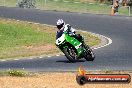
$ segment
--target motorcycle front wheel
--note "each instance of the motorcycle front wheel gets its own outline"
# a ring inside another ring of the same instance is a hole
[[[75,50],[71,47],[66,47],[68,48],[64,48],[63,51],[63,52],[69,61],[73,63],[76,62],[77,58],[76,60],[77,56]]]

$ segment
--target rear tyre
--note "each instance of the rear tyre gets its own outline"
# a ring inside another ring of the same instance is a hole
[[[71,47],[69,48],[65,48],[64,47],[63,52],[69,61],[73,63],[76,62],[77,59],[75,58],[77,57],[76,54],[75,50]]]

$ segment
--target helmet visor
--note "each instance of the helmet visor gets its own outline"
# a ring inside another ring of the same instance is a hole
[[[62,25],[56,25],[58,29],[61,29],[63,27],[64,23],[60,24]]]

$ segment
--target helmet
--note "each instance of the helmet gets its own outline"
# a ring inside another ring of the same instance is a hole
[[[60,29],[65,25],[65,22],[61,19],[59,19],[56,23],[57,28]]]

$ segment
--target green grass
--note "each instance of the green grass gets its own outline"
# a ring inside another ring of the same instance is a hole
[[[55,44],[55,35],[56,31],[54,27],[47,26],[34,24],[30,24],[26,22],[18,22],[14,20],[12,20],[0,19],[0,59],[11,58],[25,57],[30,56],[36,56],[41,55],[54,54],[60,52],[56,47]],[[100,39],[91,35],[92,34],[85,33],[81,33],[84,37],[86,41],[85,41],[88,45],[92,46],[96,45],[100,43]]]
[[[102,4],[102,5],[99,3],[95,2],[94,4],[89,4],[91,3],[84,1],[86,0],[81,0],[81,1],[80,3],[72,3],[75,2],[79,2],[80,0],[65,0],[65,1],[69,1],[69,3],[64,3],[63,0],[56,0],[58,1],[50,0],[46,0],[46,4],[44,4],[45,2],[45,0],[37,0],[37,1],[36,5],[37,9],[48,10],[63,11],[72,12],[78,12],[87,13],[102,14],[110,14],[111,7],[110,4],[106,3],[108,4]],[[16,5],[17,0],[5,0],[5,6],[13,7],[17,6]],[[126,8],[119,8],[119,14],[122,15],[128,15],[128,9]],[[2,0],[0,0],[0,5],[4,5],[4,1]]]
[[[106,5],[100,6],[99,4],[95,4],[81,3],[71,3],[73,2],[69,3],[65,3],[61,1],[56,2],[51,0],[48,0],[45,6],[43,6],[39,3],[37,4],[37,8],[43,9],[46,10],[55,10],[60,11],[75,12],[81,12],[88,13],[86,12],[91,13],[97,13],[95,14],[99,13],[97,14],[101,13],[108,14],[109,12],[109,8],[111,7],[107,6],[104,6]]]
[[[0,23],[0,42],[1,40],[0,44],[0,46],[1,44],[0,49],[4,48],[8,48],[7,49],[11,47],[25,45],[33,43],[41,42],[40,36],[41,37],[43,42],[43,40],[47,40],[42,36],[44,36],[43,34],[38,32],[38,33],[32,30],[33,29],[29,26],[20,25],[10,24],[6,24]],[[47,34],[45,34],[45,37],[47,37]]]
[[[18,23],[20,22],[13,21],[9,21],[1,19],[0,22],[0,57],[1,59],[7,57],[7,58],[10,57],[14,57],[19,56],[19,54],[21,53],[17,54],[18,52],[16,51],[19,51],[22,53],[27,52],[25,51],[26,47],[31,46],[35,46],[39,44],[42,45],[53,44],[55,40],[55,33],[45,32],[45,30],[47,29],[43,28],[44,32],[41,31],[36,29],[38,27],[34,27],[33,24],[29,24],[22,22]],[[24,50],[22,51],[20,51],[20,50]],[[21,54],[22,56],[24,55],[22,54]],[[14,52],[14,56],[13,54]]]
[[[9,70],[5,71],[0,71],[0,76],[11,76],[24,77],[29,75],[29,73],[23,70]]]
[[[22,23],[24,24],[18,24],[20,23],[16,24],[12,23],[8,24],[6,23],[0,22],[0,42],[1,40],[0,45],[0,49],[7,48],[7,49],[12,47],[16,47],[16,46],[18,47],[23,45],[27,45],[39,43],[46,43],[44,42],[49,43],[53,43],[53,37],[51,37],[48,33],[42,32],[44,33],[34,30],[33,29],[31,25],[26,24]],[[52,39],[46,39],[50,37]]]
[[[0,5],[4,6],[15,7],[17,2],[17,0],[0,0]]]
[[[4,72],[8,74],[7,75],[13,76],[17,76],[22,77],[26,76],[28,73],[24,71],[20,70],[11,70]]]

